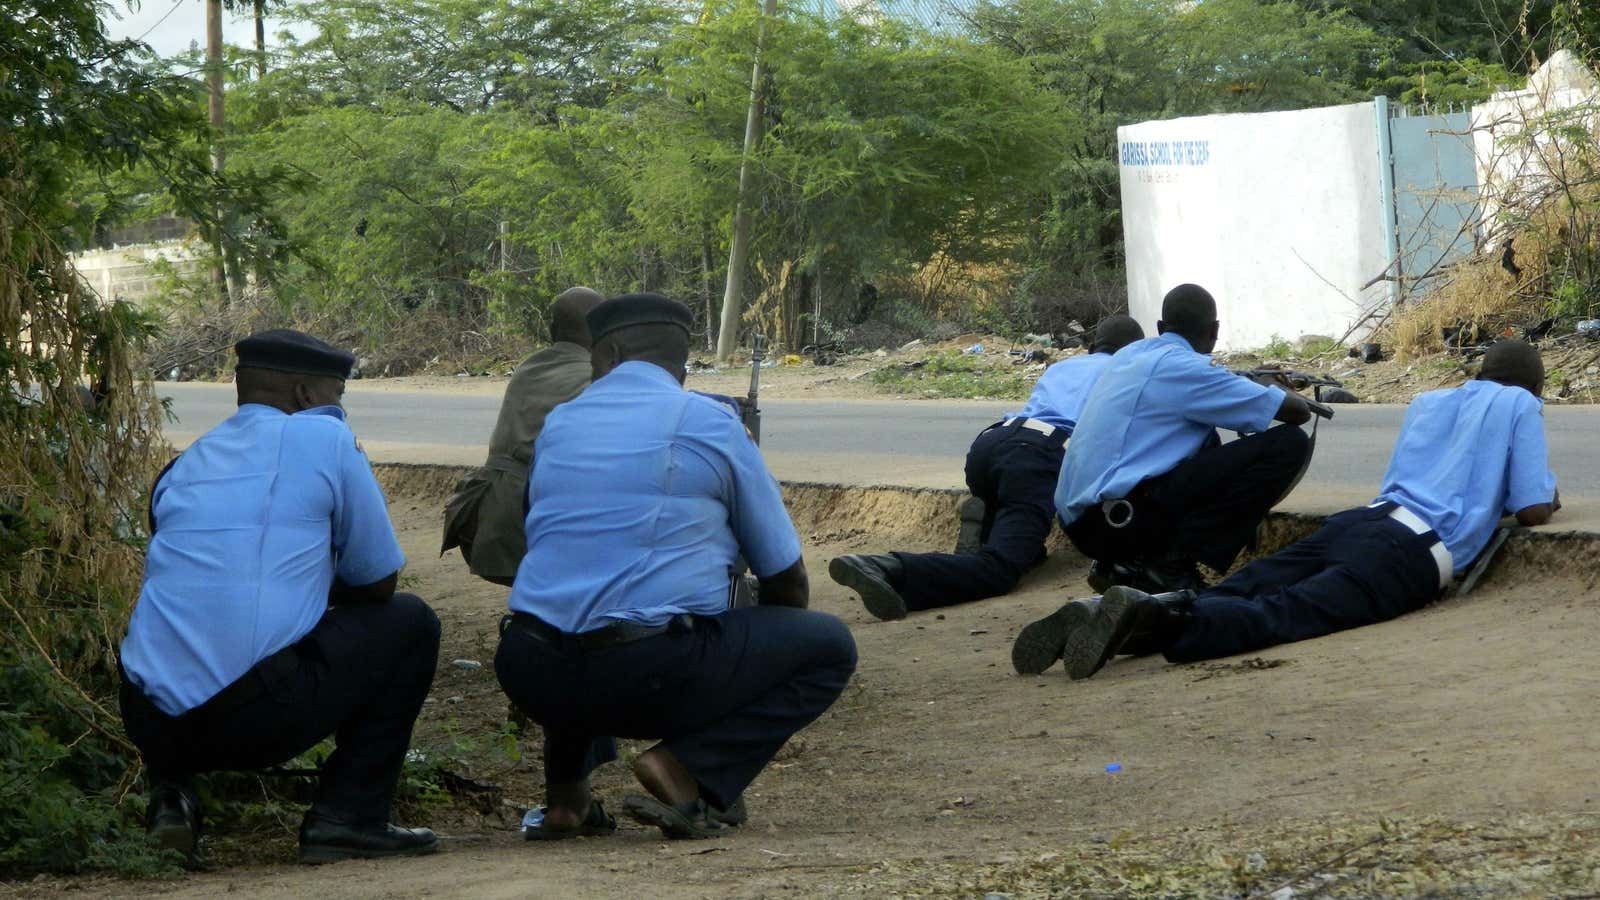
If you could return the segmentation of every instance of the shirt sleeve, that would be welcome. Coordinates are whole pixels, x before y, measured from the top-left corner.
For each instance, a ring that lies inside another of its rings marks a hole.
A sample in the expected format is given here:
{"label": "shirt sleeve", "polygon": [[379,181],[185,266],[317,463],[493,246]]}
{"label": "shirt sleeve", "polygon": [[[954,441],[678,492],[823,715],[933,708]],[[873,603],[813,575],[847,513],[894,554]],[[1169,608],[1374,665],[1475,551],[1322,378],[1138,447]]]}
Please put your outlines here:
{"label": "shirt sleeve", "polygon": [[340,581],[351,586],[362,586],[374,583],[399,570],[406,562],[392,527],[385,498],[365,455],[356,444],[353,434],[346,431],[337,439],[337,462],[339,483],[334,518],[333,544],[336,560],[335,572]]}
{"label": "shirt sleeve", "polygon": [[784,505],[778,483],[767,468],[758,448],[745,432],[739,420],[730,418],[727,423],[726,440],[733,492],[730,508],[730,520],[741,551],[754,574],[761,578],[771,577],[789,568],[802,558],[802,551],[798,535]]}
{"label": "shirt sleeve", "polygon": [[1284,399],[1284,393],[1279,387],[1262,385],[1250,379],[1236,375],[1223,367],[1209,364],[1197,358],[1185,360],[1165,381],[1174,382],[1164,386],[1155,386],[1177,393],[1181,391],[1184,418],[1197,424],[1244,433],[1261,432],[1270,427]]}
{"label": "shirt sleeve", "polygon": [[1527,507],[1550,502],[1554,499],[1556,479],[1548,466],[1548,454],[1541,410],[1534,404],[1518,411],[1512,430],[1507,476],[1507,496],[1504,512],[1513,513]]}

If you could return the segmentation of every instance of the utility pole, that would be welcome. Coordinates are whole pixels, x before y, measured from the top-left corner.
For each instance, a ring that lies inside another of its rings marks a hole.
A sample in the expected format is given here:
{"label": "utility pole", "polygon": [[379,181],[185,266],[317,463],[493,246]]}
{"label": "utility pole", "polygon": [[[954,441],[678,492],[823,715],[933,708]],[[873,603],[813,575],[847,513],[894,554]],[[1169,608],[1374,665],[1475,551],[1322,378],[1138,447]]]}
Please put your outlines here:
{"label": "utility pole", "polygon": [[777,16],[776,0],[764,0],[763,13],[758,36],[739,176],[738,192],[732,230],[729,262],[717,346],[717,360],[725,363],[731,356],[738,339],[738,324],[742,307],[741,290],[748,253],[749,232],[751,226],[749,188],[752,159],[760,144],[764,111],[762,88],[764,69],[762,55],[765,32],[769,21]]}

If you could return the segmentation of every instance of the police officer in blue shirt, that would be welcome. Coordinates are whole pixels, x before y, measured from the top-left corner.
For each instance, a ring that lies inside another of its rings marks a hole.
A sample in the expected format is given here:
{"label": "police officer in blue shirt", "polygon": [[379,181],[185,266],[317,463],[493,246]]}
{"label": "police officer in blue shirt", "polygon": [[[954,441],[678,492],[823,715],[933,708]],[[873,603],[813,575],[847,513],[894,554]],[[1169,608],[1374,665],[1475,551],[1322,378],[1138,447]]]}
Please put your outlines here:
{"label": "police officer in blue shirt", "polygon": [[[1309,408],[1297,394],[1232,374],[1209,359],[1219,331],[1214,299],[1202,287],[1185,283],[1165,296],[1157,336],[1129,345],[1117,354],[1092,390],[1064,458],[1054,502],[1067,535],[1079,550],[1096,562],[1090,583],[1101,591],[1114,580],[1156,591],[1197,587],[1196,561],[1225,572],[1309,459],[1309,438],[1298,426],[1310,418]],[[1222,445],[1217,428],[1243,433],[1241,438]]]}
{"label": "police officer in blue shirt", "polygon": [[236,344],[238,412],[194,442],[159,477],[152,492],[145,578],[121,651],[123,726],[142,754],[153,784],[147,823],[156,842],[193,860],[202,819],[192,784],[198,772],[254,769],[280,764],[334,734],[338,747],[323,766],[316,795],[300,829],[300,859],[310,863],[431,852],[437,840],[427,829],[402,829],[390,824],[390,805],[416,718],[432,682],[440,638],[439,620],[417,596],[394,592],[403,560],[379,486],[339,407],[353,357],[299,331],[277,330],[252,335]]}
{"label": "police officer in blue shirt", "polygon": [[1037,382],[1024,408],[983,430],[974,441],[965,460],[966,485],[984,508],[977,552],[838,556],[829,564],[832,579],[858,593],[870,614],[885,620],[904,618],[908,613],[1009,594],[1023,574],[1043,561],[1054,510],[1052,500],[1066,445],[1079,420],[1086,396],[1119,349],[1144,337],[1141,326],[1127,315],[1108,316],[1097,326],[1091,354],[1065,360],[1049,367]]}
{"label": "police officer in blue shirt", "polygon": [[1561,505],[1548,465],[1540,402],[1545,372],[1538,351],[1522,341],[1502,341],[1489,348],[1478,378],[1458,388],[1424,393],[1410,405],[1378,498],[1373,504],[1332,515],[1320,530],[1276,554],[1251,563],[1210,590],[1151,596],[1128,587],[1112,587],[1087,618],[1080,611],[1050,616],[1023,629],[1013,653],[1019,671],[1040,672],[1061,655],[1072,678],[1088,677],[1131,641],[1176,663],[1223,657],[1388,620],[1431,603],[1486,546],[1501,515],[1513,513],[1522,525],[1544,525]]}
{"label": "police officer in blue shirt", "polygon": [[[632,765],[648,795],[624,798],[626,813],[674,838],[710,837],[744,820],[742,793],[789,737],[830,707],[853,673],[857,654],[849,630],[833,616],[808,611],[808,585],[799,542],[776,483],[732,408],[683,389],[692,317],[686,306],[656,294],[634,294],[610,299],[589,313],[594,381],[582,394],[552,411],[536,444],[526,525],[527,551],[514,581],[495,664],[501,685],[515,705],[543,728],[547,803],[541,822],[525,831],[528,840],[609,834],[616,824],[589,790],[589,774],[616,756],[615,737],[660,739]],[[760,582],[758,606],[728,609],[728,571],[741,552]]]}

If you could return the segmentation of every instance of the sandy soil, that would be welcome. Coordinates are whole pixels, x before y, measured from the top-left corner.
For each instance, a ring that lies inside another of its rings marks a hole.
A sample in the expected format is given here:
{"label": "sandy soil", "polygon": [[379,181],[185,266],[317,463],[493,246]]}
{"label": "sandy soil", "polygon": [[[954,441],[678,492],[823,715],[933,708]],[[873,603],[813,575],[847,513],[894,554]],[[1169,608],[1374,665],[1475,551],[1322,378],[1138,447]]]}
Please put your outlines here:
{"label": "sandy soil", "polygon": [[[824,573],[827,558],[845,551],[938,547],[953,539],[955,497],[939,492],[791,490],[791,506],[808,548],[815,607],[844,617],[861,648],[859,673],[838,705],[796,740],[750,790],[751,823],[726,840],[670,844],[627,822],[614,838],[527,845],[512,828],[521,807],[539,800],[538,743],[525,737],[515,750],[491,736],[503,726],[506,708],[490,669],[457,669],[451,659],[491,660],[505,592],[470,577],[456,554],[437,558],[438,518],[449,470],[386,472],[394,515],[410,561],[401,585],[434,602],[446,629],[441,668],[416,744],[455,759],[464,774],[504,789],[492,813],[478,816],[462,801],[427,813],[447,850],[431,858],[306,869],[293,865],[293,823],[229,849],[226,869],[164,882],[52,882],[9,889],[188,896],[740,896],[904,895],[1135,896],[1596,896],[1600,888],[1600,609],[1593,544],[1548,542],[1506,563],[1474,594],[1387,624],[1225,661],[1174,667],[1155,657],[1115,662],[1093,680],[1071,683],[1058,668],[1035,678],[1012,674],[1008,649],[1019,627],[1084,590],[1082,558],[1060,550],[1012,596],[891,623],[874,621]],[[598,790],[615,805],[631,789],[622,764],[602,770]]]}

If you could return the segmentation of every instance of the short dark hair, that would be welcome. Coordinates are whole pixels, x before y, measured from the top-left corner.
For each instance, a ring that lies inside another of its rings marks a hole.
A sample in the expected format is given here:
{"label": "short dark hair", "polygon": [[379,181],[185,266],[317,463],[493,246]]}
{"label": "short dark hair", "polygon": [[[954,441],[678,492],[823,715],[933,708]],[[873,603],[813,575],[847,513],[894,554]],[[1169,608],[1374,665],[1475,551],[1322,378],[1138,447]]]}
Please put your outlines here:
{"label": "short dark hair", "polygon": [[1118,314],[1106,317],[1096,327],[1090,352],[1112,354],[1128,344],[1143,339],[1145,335],[1141,325],[1130,316]]}
{"label": "short dark hair", "polygon": [[1545,377],[1545,371],[1541,355],[1535,347],[1525,341],[1517,339],[1504,339],[1492,344],[1485,353],[1478,378],[1506,385],[1522,387],[1536,394],[1540,393]]}
{"label": "short dark hair", "polygon": [[1185,336],[1205,332],[1217,319],[1217,308],[1213,296],[1203,287],[1189,282],[1172,288],[1163,299],[1161,319],[1167,328]]}

